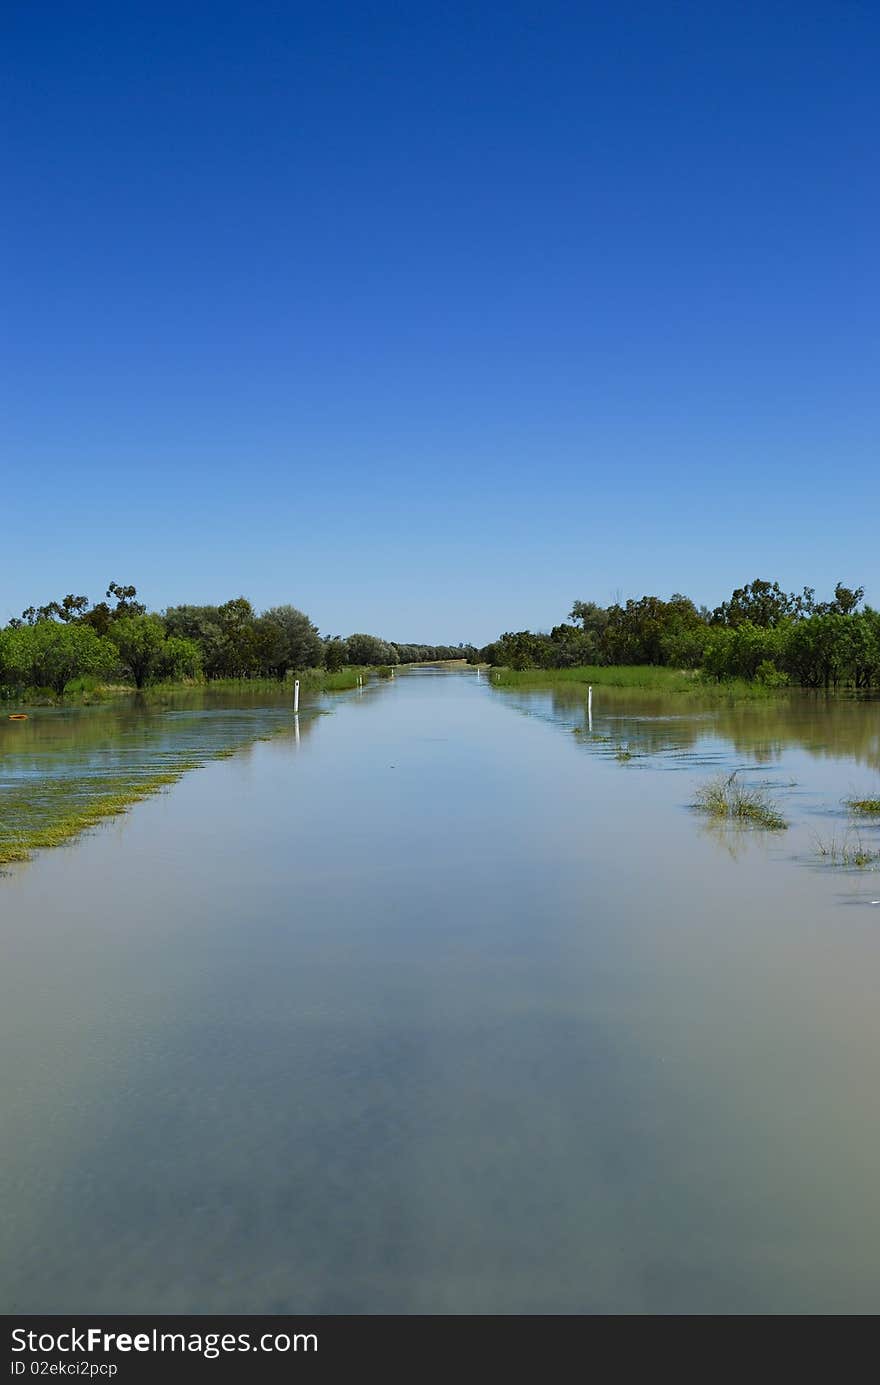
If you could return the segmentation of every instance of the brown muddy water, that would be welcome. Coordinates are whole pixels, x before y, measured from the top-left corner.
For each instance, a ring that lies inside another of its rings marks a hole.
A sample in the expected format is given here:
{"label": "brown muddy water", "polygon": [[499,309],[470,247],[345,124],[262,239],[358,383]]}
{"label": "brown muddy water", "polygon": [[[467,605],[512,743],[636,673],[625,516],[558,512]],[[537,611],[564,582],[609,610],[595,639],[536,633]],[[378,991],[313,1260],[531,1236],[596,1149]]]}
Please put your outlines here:
{"label": "brown muddy water", "polygon": [[[595,689],[591,728],[581,693],[501,692],[471,672],[416,671],[322,703],[327,715],[294,719],[282,702],[238,707],[227,701],[33,715],[23,739],[0,735],[0,800],[66,771],[82,776],[271,733],[65,847],[42,853],[0,877],[0,1100],[0,1308],[11,1313],[289,1313],[872,1313],[880,1309],[880,1098],[880,871],[830,865],[815,842],[850,839],[880,850],[880,821],[853,824],[841,800],[879,794],[880,703],[800,697],[730,708]],[[689,807],[707,776],[733,772],[770,793],[792,825],[782,834],[719,825]]]}

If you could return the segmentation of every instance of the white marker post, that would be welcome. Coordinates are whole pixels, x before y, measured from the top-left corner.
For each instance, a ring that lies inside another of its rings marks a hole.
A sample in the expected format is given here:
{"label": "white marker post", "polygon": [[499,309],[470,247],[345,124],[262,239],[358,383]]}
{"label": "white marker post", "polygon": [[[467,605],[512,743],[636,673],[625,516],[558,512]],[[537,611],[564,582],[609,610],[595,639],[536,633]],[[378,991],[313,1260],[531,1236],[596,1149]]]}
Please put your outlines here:
{"label": "white marker post", "polygon": [[592,685],[589,685],[588,690],[588,726],[590,734],[592,734]]}
{"label": "white marker post", "polygon": [[294,682],[294,713],[297,714],[299,710],[300,684],[300,680],[296,679]]}

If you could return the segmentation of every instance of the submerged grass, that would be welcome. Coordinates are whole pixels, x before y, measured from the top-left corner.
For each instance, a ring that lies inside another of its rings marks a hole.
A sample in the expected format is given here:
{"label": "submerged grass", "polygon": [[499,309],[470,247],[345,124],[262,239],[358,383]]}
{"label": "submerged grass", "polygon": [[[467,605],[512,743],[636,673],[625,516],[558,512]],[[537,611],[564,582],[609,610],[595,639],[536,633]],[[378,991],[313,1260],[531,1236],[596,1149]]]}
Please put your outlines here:
{"label": "submerged grass", "polygon": [[880,798],[866,798],[862,799],[851,799],[843,800],[852,813],[863,815],[880,815]]}
{"label": "submerged grass", "polygon": [[199,766],[200,762],[181,762],[172,770],[165,770],[145,776],[132,783],[122,784],[118,780],[66,779],[55,784],[34,786],[29,802],[21,802],[23,794],[4,796],[4,805],[15,813],[15,825],[6,819],[0,820],[0,864],[29,860],[34,850],[61,845],[109,817],[122,814],[135,804],[176,782],[190,769]]}
{"label": "submerged grass", "polygon": [[721,775],[709,781],[697,790],[694,806],[718,819],[734,821],[768,830],[779,831],[788,828],[787,821],[764,789],[760,786],[750,787],[741,784],[735,771],[729,775]]}
{"label": "submerged grass", "polygon": [[0,823],[0,864],[29,860],[32,851],[61,845],[84,832],[106,818],[122,814],[135,804],[178,781],[186,771],[186,766],[173,771],[154,774],[127,788],[118,789],[114,792],[98,793],[77,807],[62,808],[57,816],[47,815],[47,820],[40,824],[35,822],[18,829],[4,830],[6,823]]}
{"label": "submerged grass", "polygon": [[255,743],[291,733],[291,719],[285,719],[266,735],[264,723],[254,725],[253,731],[230,727],[228,743],[201,745],[190,742],[174,747],[164,743],[143,747],[143,752],[127,762],[123,754],[112,769],[96,768],[94,761],[72,772],[62,759],[60,772],[52,765],[46,773],[8,777],[0,792],[0,866],[29,860],[34,851],[64,844],[106,819],[126,813],[132,806],[178,782],[185,774],[213,760],[225,760]]}

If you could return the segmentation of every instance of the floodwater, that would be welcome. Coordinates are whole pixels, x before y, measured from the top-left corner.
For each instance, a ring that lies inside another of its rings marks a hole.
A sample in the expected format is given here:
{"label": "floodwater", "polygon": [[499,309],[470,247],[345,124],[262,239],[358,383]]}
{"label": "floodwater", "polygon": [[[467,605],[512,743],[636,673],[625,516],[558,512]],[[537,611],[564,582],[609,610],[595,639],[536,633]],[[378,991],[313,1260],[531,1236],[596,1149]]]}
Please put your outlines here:
{"label": "floodwater", "polygon": [[[415,671],[330,701],[295,729],[289,707],[158,709],[32,718],[28,743],[3,735],[4,783],[70,756],[83,767],[230,732],[216,720],[238,715],[281,734],[213,762],[71,845],[10,869],[1,880],[0,1308],[8,1312],[283,1313],[875,1313],[880,1307],[880,1002],[880,872],[829,866],[815,842],[853,833],[841,799],[877,792],[880,775],[880,704],[807,698],[727,709],[595,690],[591,728],[581,694],[502,692],[471,672]],[[707,775],[732,771],[767,786],[792,824],[786,833],[719,830],[688,806]],[[860,840],[880,847],[880,826],[863,825]]]}

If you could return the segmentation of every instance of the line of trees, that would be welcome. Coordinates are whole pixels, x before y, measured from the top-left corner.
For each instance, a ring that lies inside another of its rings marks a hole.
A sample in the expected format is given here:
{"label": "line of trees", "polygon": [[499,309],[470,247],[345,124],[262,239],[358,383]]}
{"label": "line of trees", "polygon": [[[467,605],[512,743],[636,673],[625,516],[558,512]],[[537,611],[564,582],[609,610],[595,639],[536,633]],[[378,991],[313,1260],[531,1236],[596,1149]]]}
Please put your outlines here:
{"label": "line of trees", "polygon": [[237,597],[217,606],[180,605],[152,614],[138,598],[135,586],[110,582],[104,600],[91,605],[87,597],[71,594],[42,606],[30,606],[0,631],[0,688],[7,696],[29,688],[48,688],[61,697],[71,681],[80,678],[128,682],[139,688],[165,680],[269,677],[282,680],[294,671],[320,667],[335,672],[348,665],[369,666],[475,657],[473,646],[443,646],[390,642],[369,634],[323,637],[307,615],[290,604],[277,606],[258,614],[246,597]]}
{"label": "line of trees", "polygon": [[652,595],[605,607],[590,601],[575,601],[566,622],[546,633],[508,632],[479,652],[485,662],[516,669],[569,667],[578,665],[649,664],[704,671],[709,677],[755,679],[769,685],[797,684],[810,688],[850,686],[867,690],[880,686],[880,611],[863,605],[864,589],[837,584],[832,600],[817,602],[814,588],[805,588],[798,594],[784,592],[777,582],[757,579],[734,591],[729,600],[712,610],[676,593],[668,601]]}

